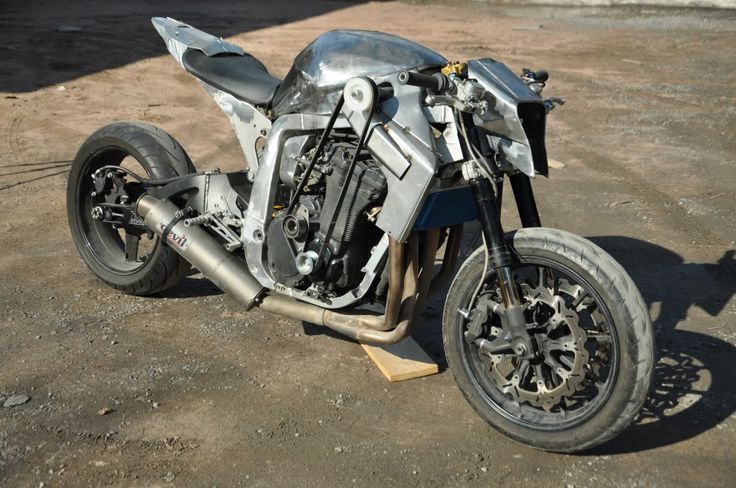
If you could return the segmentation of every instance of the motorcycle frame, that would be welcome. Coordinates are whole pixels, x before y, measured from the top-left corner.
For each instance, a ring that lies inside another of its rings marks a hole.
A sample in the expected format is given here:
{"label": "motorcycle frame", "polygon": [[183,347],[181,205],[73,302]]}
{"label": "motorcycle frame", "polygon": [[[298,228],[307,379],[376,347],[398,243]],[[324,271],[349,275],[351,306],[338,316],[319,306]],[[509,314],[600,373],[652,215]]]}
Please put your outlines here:
{"label": "motorcycle frame", "polygon": [[[242,214],[240,237],[248,270],[262,287],[326,308],[343,308],[360,299],[370,285],[387,254],[390,242],[406,243],[429,192],[448,183],[442,180],[442,168],[468,160],[469,150],[460,139],[455,111],[445,106],[425,106],[423,89],[400,83],[396,73],[371,79],[375,85],[390,84],[394,96],[383,102],[376,113],[352,109],[346,103],[334,119],[334,129],[351,130],[357,134],[368,125],[365,146],[381,165],[388,184],[388,194],[375,224],[386,233],[368,259],[363,280],[358,288],[328,303],[277,283],[269,269],[265,247],[265,239],[272,216],[282,163],[287,158],[299,157],[310,137],[318,137],[330,121],[330,115],[298,113],[282,115],[272,120],[266,112],[198,79],[229,119],[248,163],[247,178],[251,183],[247,205]],[[501,179],[508,174],[523,227],[538,226],[540,221],[529,178],[536,172],[546,173],[546,155],[542,144],[542,157],[518,112],[522,104],[541,104],[539,97],[530,95],[530,90],[504,66],[492,60],[475,60],[468,63],[469,73],[494,94],[490,116],[468,118],[473,127],[493,124],[494,132],[481,133],[478,146],[490,148],[495,154],[504,154],[505,168],[502,164],[494,177]],[[182,65],[182,56],[187,49],[199,49],[210,56],[222,53],[244,54],[241,48],[172,19],[155,18],[153,22],[173,56]],[[189,175],[175,185],[179,194],[183,188],[198,188],[205,202],[224,202],[227,208],[234,210],[232,190],[223,178],[211,173],[204,179]],[[495,214],[493,219],[481,219],[484,233],[491,242],[504,243],[503,230],[500,223],[500,194],[489,200],[478,194],[478,182],[453,180],[455,185],[471,185],[476,195],[479,215]],[[508,259],[490,254],[495,268],[508,266]],[[431,123],[445,124],[441,137],[433,137]],[[165,186],[151,193],[160,197],[173,195],[172,189]],[[479,138],[479,131],[473,130],[473,137]],[[498,120],[506,124],[499,129]]]}

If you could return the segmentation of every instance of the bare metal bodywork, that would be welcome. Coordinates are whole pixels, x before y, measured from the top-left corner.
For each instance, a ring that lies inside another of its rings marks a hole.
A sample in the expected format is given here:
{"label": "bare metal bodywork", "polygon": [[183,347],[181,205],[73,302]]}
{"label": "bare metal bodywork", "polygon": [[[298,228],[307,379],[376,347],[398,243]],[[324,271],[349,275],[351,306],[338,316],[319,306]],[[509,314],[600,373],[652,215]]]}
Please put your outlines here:
{"label": "bare metal bodywork", "polygon": [[301,52],[294,61],[293,65],[276,94],[273,109],[276,116],[294,112],[325,114],[331,113],[346,83],[355,76],[381,77],[408,69],[421,69],[444,66],[448,62],[443,56],[425,47],[411,41],[385,33],[369,31],[337,30],[322,34]]}
{"label": "bare metal bodywork", "polygon": [[[240,277],[221,278],[247,307],[255,304],[255,297],[266,290],[327,310],[344,308],[360,300],[376,278],[379,264],[390,252],[392,242],[402,245],[410,240],[413,226],[429,194],[457,181],[458,170],[443,171],[465,159],[458,136],[457,116],[453,107],[425,102],[422,88],[399,82],[399,74],[406,70],[436,69],[448,63],[444,57],[423,46],[399,37],[377,32],[338,30],[321,35],[298,55],[291,70],[276,91],[271,109],[258,107],[199,79],[230,120],[248,163],[248,178],[252,183],[247,208],[240,212],[231,212],[230,219],[238,222],[245,261]],[[327,125],[337,100],[345,95],[346,85],[358,76],[369,76],[378,85],[392,86],[392,96],[383,102],[379,111],[372,112],[350,103],[344,104],[334,124],[334,128],[351,128],[357,133],[367,125],[366,147],[385,169],[388,191],[374,225],[386,233],[365,263],[363,279],[358,287],[326,302],[313,294],[280,284],[269,268],[266,247],[266,237],[272,217],[278,182],[289,176],[290,162],[302,157],[306,142],[319,136]],[[546,158],[532,142],[543,138],[544,124],[531,128],[542,134],[531,133],[519,115],[519,106],[542,106],[540,97],[499,63],[487,59],[468,62],[469,75],[485,88],[485,101],[488,109],[474,116],[487,132],[488,145],[502,156],[502,163],[516,168],[531,177],[538,168],[546,169]],[[154,18],[153,23],[173,56],[182,66],[184,53],[189,49],[199,50],[208,56],[245,55],[241,48],[170,18]],[[397,301],[389,301],[391,320],[375,323],[375,319],[360,318],[367,329],[390,329],[400,324]],[[292,316],[312,309],[296,307],[295,302],[281,302],[272,294],[263,300],[262,307],[286,310]],[[319,316],[335,327],[341,322],[329,314]],[[455,240],[447,260],[453,263],[458,250]],[[418,290],[429,288],[427,273],[423,274]],[[444,126],[445,130],[437,136],[431,124]],[[405,270],[403,281],[411,281],[412,274]],[[139,212],[146,213],[145,205],[139,205]],[[418,293],[415,299],[419,304],[423,301]],[[452,273],[448,267],[442,275]]]}

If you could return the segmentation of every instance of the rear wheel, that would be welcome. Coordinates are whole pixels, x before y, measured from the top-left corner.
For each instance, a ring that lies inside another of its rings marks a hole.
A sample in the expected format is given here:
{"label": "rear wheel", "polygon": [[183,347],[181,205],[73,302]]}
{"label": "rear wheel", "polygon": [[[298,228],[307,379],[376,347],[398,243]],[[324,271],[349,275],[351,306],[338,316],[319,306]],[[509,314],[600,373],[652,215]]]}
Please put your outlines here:
{"label": "rear wheel", "polygon": [[171,287],[187,274],[190,265],[174,251],[160,243],[153,233],[123,227],[105,222],[100,217],[100,209],[133,204],[125,191],[122,177],[116,178],[102,192],[95,188],[93,174],[104,166],[116,166],[146,178],[156,179],[167,178],[194,172],[193,164],[179,143],[163,130],[146,123],[114,123],[99,129],[86,140],[73,161],[67,188],[67,211],[71,232],[80,255],[95,275],[110,286],[130,294],[145,295],[156,293]]}
{"label": "rear wheel", "polygon": [[489,353],[479,347],[483,339],[490,341],[506,336],[502,323],[493,310],[501,300],[495,275],[491,270],[482,286],[478,288],[485,266],[485,250],[481,247],[466,260],[450,288],[444,311],[443,334],[447,361],[459,387],[473,408],[491,425],[513,439],[530,446],[551,451],[573,452],[599,445],[621,432],[634,418],[643,404],[651,382],[654,358],[653,332],[647,309],[638,290],[624,269],[601,249],[579,236],[553,229],[530,228],[517,231],[510,239],[516,258],[513,268],[526,308],[527,329],[537,352],[533,359],[522,358],[509,349]]}

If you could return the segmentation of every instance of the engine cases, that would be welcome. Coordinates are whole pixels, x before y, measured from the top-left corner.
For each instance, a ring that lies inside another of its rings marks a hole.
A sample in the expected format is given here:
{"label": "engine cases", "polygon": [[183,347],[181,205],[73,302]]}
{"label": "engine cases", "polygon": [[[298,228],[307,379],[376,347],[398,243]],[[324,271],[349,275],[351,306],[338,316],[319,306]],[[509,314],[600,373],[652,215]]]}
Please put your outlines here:
{"label": "engine cases", "polygon": [[370,249],[380,237],[381,233],[367,218],[367,210],[384,200],[387,187],[386,179],[378,167],[373,165],[367,154],[360,156],[350,181],[346,181],[350,161],[353,155],[352,146],[338,146],[334,150],[330,160],[333,173],[326,178],[325,198],[320,219],[320,226],[315,238],[307,247],[318,252],[325,239],[343,187],[347,185],[346,195],[338,212],[333,232],[327,246],[325,262],[324,276],[318,276],[325,284],[327,288],[351,288],[359,282],[361,268]]}
{"label": "engine cases", "polygon": [[[356,168],[348,185],[347,192],[338,216],[329,244],[334,254],[340,254],[343,244],[353,245],[353,234],[365,210],[384,195],[386,188],[386,179],[377,167],[370,166],[362,161],[358,161]],[[337,204],[340,192],[345,184],[350,161],[353,152],[344,147],[338,146],[333,153],[331,160],[333,172],[326,180],[326,189],[324,205],[320,218],[320,227],[318,234],[319,238],[324,239]]]}
{"label": "engine cases", "polygon": [[[309,230],[305,238],[289,237],[289,232],[284,230],[285,213],[278,214],[269,227],[267,239],[269,266],[277,281],[287,286],[296,286],[306,277],[298,272],[295,261],[298,254],[304,251],[322,252],[321,259],[309,276],[309,281],[328,291],[353,288],[360,279],[360,271],[371,247],[376,244],[382,233],[374,224],[368,221],[367,210],[381,202],[385,197],[387,186],[386,180],[379,168],[372,163],[367,153],[360,155],[350,181],[346,181],[350,162],[354,153],[354,147],[350,144],[333,144],[330,150],[329,162],[319,194],[302,196],[293,215],[306,220]],[[337,213],[335,225],[328,243],[322,248],[337,207],[340,191],[347,185],[345,198]]]}

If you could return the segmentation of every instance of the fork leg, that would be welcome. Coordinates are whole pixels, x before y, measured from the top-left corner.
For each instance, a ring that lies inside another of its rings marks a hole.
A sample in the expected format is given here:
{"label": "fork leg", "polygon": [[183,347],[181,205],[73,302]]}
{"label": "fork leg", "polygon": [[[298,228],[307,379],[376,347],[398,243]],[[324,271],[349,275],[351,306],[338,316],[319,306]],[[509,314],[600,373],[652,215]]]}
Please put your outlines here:
{"label": "fork leg", "polygon": [[513,256],[505,240],[499,212],[490,182],[485,178],[477,178],[470,181],[483,231],[491,265],[495,268],[504,308],[500,315],[504,326],[511,333],[512,349],[520,356],[527,357],[534,353],[532,342],[526,330],[526,320],[524,316],[524,305],[518,291],[512,270]]}

